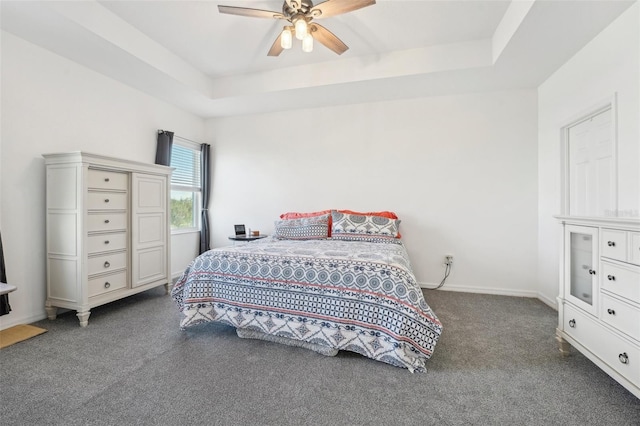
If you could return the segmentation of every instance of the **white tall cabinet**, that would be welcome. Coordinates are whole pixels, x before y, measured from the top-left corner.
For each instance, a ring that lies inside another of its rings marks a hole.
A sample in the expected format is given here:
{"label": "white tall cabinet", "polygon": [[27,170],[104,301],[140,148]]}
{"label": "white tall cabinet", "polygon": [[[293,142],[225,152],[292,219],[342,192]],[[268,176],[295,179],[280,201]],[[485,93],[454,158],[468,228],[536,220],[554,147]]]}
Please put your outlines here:
{"label": "white tall cabinet", "polygon": [[562,354],[569,354],[569,343],[640,399],[640,219],[626,218],[598,218],[558,217],[563,226],[564,234],[561,255],[561,282],[558,300],[559,320],[556,334]]}
{"label": "white tall cabinet", "polygon": [[168,291],[170,282],[170,252],[169,197],[171,168],[81,152],[44,154],[46,169],[46,205],[47,297],[45,306],[49,319],[56,319],[57,308],[75,309],[81,326],[87,326],[91,308],[161,285]]}

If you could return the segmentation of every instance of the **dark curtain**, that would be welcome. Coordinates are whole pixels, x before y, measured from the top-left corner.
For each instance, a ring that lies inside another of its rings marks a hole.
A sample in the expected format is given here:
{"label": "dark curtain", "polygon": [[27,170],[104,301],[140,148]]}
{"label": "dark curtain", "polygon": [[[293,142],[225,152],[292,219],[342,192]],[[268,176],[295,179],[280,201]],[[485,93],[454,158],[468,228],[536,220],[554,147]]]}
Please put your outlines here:
{"label": "dark curtain", "polygon": [[155,164],[169,166],[171,161],[171,157],[172,147],[174,132],[166,131],[162,130],[158,130],[157,143],[157,147]]}
{"label": "dark curtain", "polygon": [[199,253],[201,254],[210,249],[209,240],[209,226],[208,209],[210,194],[210,144],[201,144],[201,175],[202,183],[201,181],[202,201],[201,220],[200,243],[200,248]]}
{"label": "dark curtain", "polygon": [[[7,279],[6,274],[4,256],[1,235],[0,233],[0,282],[7,283]],[[8,314],[11,310],[9,303],[8,294],[0,295],[0,315]]]}

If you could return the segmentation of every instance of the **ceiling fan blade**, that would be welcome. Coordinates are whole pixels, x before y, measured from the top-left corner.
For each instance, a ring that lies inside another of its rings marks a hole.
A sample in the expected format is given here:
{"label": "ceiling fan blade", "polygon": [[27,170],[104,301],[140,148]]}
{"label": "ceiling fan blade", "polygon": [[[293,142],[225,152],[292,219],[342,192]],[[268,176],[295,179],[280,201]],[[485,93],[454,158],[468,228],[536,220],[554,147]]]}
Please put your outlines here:
{"label": "ceiling fan blade", "polygon": [[270,49],[268,53],[268,56],[279,56],[282,52],[284,50],[281,45],[281,42],[282,32],[281,32],[274,42]]}
{"label": "ceiling fan blade", "polygon": [[311,34],[313,38],[331,50],[340,55],[350,48],[344,43],[336,36],[326,28],[313,22],[310,26]]}
{"label": "ceiling fan blade", "polygon": [[263,10],[259,9],[246,8],[230,6],[218,5],[218,8],[220,13],[250,17],[282,19],[287,19],[283,14],[279,12]]}
{"label": "ceiling fan blade", "polygon": [[334,16],[346,13],[366,7],[375,4],[376,0],[327,0],[314,6],[309,12],[308,16],[311,16],[315,19],[320,19]]}

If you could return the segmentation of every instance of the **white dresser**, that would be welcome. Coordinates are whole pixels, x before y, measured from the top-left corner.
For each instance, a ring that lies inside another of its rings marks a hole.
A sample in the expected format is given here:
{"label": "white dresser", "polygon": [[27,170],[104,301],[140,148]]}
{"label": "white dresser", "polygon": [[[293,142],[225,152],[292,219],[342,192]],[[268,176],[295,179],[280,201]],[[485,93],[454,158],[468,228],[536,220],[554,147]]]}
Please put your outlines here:
{"label": "white dresser", "polygon": [[49,319],[55,319],[58,307],[76,310],[81,326],[87,326],[91,308],[161,285],[168,291],[170,280],[170,252],[169,197],[171,168],[152,164],[147,164],[81,152],[44,154],[46,169],[46,209],[47,297],[45,306]]}
{"label": "white dresser", "polygon": [[557,334],[562,354],[569,354],[569,343],[640,399],[640,219],[558,217],[563,226],[564,235],[561,253],[561,279],[558,301],[559,320]]}

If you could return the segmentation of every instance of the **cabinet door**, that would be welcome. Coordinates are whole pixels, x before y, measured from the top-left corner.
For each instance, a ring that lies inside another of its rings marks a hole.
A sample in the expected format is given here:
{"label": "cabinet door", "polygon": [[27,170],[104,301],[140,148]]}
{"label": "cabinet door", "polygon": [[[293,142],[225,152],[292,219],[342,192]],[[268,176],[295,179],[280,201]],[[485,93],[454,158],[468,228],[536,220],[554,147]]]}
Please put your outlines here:
{"label": "cabinet door", "polygon": [[598,229],[592,227],[568,225],[565,228],[565,262],[564,291],[565,299],[577,306],[592,314],[597,316],[598,278]]}
{"label": "cabinet door", "polygon": [[168,213],[167,202],[168,198],[167,189],[167,177],[134,173],[132,183],[132,240],[133,250],[132,273],[132,286],[134,287],[162,280],[168,280],[169,274],[168,249]]}

